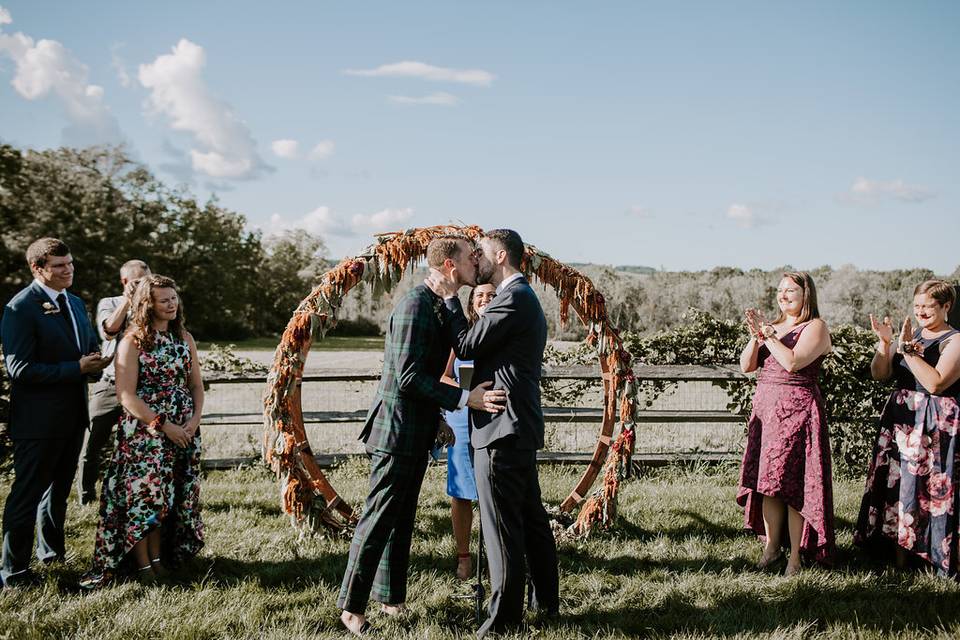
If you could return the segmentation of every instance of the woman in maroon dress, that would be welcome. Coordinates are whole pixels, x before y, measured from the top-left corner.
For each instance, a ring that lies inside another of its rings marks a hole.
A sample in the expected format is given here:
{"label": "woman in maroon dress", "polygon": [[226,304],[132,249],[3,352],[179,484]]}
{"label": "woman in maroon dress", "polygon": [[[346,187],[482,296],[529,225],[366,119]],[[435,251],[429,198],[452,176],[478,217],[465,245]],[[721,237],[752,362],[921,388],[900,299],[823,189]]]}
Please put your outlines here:
{"label": "woman in maroon dress", "polygon": [[746,310],[746,322],[752,336],[741,355],[741,369],[746,373],[758,371],[757,384],[742,465],[737,500],[745,509],[745,525],[763,539],[764,549],[757,568],[764,569],[782,558],[782,548],[789,545],[790,553],[785,572],[787,576],[796,574],[801,568],[801,554],[811,561],[824,562],[829,561],[834,549],[834,523],[830,450],[822,397],[816,382],[822,361],[831,348],[829,330],[819,314],[814,283],[807,273],[784,273],[777,291],[777,302],[781,313],[773,323],[767,323],[756,309]]}

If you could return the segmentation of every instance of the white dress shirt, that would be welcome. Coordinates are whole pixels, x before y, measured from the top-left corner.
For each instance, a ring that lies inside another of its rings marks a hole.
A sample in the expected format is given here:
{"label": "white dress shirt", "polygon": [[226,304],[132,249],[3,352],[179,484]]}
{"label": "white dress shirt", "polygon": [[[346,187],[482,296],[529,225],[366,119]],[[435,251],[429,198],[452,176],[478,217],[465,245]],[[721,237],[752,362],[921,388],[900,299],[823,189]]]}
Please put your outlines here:
{"label": "white dress shirt", "polygon": [[[57,306],[57,297],[62,293],[66,295],[66,290],[57,290],[48,286],[37,279],[33,280],[48,296],[53,304]],[[82,351],[79,340],[79,333],[77,324],[73,314],[69,300],[67,297],[66,304],[66,312],[74,330],[74,335],[78,349]]]}

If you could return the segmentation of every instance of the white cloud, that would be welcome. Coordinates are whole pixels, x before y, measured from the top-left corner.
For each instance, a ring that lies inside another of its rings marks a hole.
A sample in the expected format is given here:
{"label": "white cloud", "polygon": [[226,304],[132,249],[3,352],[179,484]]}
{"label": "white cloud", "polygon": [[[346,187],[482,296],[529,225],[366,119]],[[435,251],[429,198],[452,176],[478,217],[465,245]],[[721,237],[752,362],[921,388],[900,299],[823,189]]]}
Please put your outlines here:
{"label": "white cloud", "polygon": [[207,57],[202,47],[182,38],[172,49],[172,53],[159,56],[151,63],[140,65],[138,76],[140,83],[151,92],[147,104],[151,111],[166,116],[172,129],[190,134],[196,146],[189,151],[193,169],[213,178],[230,179],[243,179],[254,178],[270,168],[263,162],[256,150],[256,144],[249,129],[228,104],[213,95],[202,76]]}
{"label": "white cloud", "polygon": [[[58,41],[46,39],[36,41],[31,37],[20,32],[9,34],[0,32],[0,54],[6,55],[14,62],[16,69],[11,83],[15,90],[22,98],[32,101],[41,99],[51,95],[55,96],[63,106],[70,124],[63,132],[65,144],[81,146],[90,144],[120,142],[122,137],[116,120],[104,103],[102,87],[88,83],[88,68]],[[13,23],[12,16],[7,9],[0,7],[0,26]]]}
{"label": "white cloud", "polygon": [[271,142],[271,149],[276,156],[283,158],[292,159],[298,157],[298,149],[299,145],[298,141],[290,139],[279,139]]}
{"label": "white cloud", "polygon": [[343,72],[347,75],[370,77],[417,78],[430,81],[459,83],[486,87],[491,85],[496,76],[488,71],[477,69],[458,69],[439,67],[416,61],[404,61],[400,62],[382,65],[373,69],[348,69]]}
{"label": "white cloud", "polygon": [[435,93],[420,97],[396,96],[388,96],[389,101],[396,104],[411,105],[429,105],[454,106],[459,103],[459,98],[451,94],[442,92]]}
{"label": "white cloud", "polygon": [[746,205],[733,203],[729,206],[726,213],[726,217],[740,226],[744,228],[752,228],[758,224],[758,219],[753,209]]}
{"label": "white cloud", "polygon": [[935,193],[923,186],[906,184],[902,179],[883,181],[870,180],[864,177],[858,177],[854,182],[849,191],[840,197],[841,201],[852,204],[870,204],[885,200],[893,200],[906,203],[920,203],[935,197]]}
{"label": "white cloud", "polygon": [[403,208],[401,209],[385,209],[370,215],[357,214],[351,218],[351,227],[357,235],[368,235],[388,231],[399,231],[413,218],[413,208]]}
{"label": "white cloud", "polygon": [[332,235],[339,236],[348,236],[353,235],[346,222],[341,216],[336,216],[328,206],[321,206],[299,218],[288,221],[278,214],[272,215],[270,221],[270,233],[277,233],[284,230],[301,229],[315,235],[326,236]]}
{"label": "white cloud", "polygon": [[322,160],[332,155],[335,150],[335,145],[333,141],[329,140],[322,140],[315,145],[311,150],[308,156],[310,160]]}
{"label": "white cloud", "polygon": [[330,236],[349,237],[366,237],[382,232],[404,229],[413,216],[413,208],[385,209],[369,214],[356,214],[350,217],[336,213],[330,207],[321,206],[299,218],[289,220],[278,214],[271,215],[268,233],[273,234],[286,230],[301,229],[310,233],[326,237]]}

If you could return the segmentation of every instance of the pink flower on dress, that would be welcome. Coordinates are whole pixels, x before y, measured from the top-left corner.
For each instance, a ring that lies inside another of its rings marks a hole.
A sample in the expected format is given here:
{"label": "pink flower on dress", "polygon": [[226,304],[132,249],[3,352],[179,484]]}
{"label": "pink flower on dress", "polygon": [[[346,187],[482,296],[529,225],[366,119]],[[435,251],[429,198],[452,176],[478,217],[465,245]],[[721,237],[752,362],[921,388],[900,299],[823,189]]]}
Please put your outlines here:
{"label": "pink flower on dress", "polygon": [[960,407],[954,398],[947,397],[938,397],[940,412],[933,418],[938,430],[950,436],[956,436],[960,427]]}
{"label": "pink flower on dress", "polygon": [[896,503],[885,507],[884,514],[884,520],[882,530],[885,535],[889,537],[897,536],[899,519],[899,513],[901,509],[901,501]]}
{"label": "pink flower on dress", "polygon": [[923,404],[924,406],[928,397],[926,393],[915,391],[907,391],[908,394],[905,399],[905,403],[907,408],[915,412],[923,409]]}
{"label": "pink flower on dress", "polygon": [[924,436],[922,430],[916,429],[913,425],[901,424],[896,424],[896,437],[898,448],[901,454],[901,459],[912,460],[916,460],[920,457]]}
{"label": "pink flower on dress", "polygon": [[878,448],[878,453],[884,453],[890,450],[893,439],[893,435],[890,430],[884,428],[880,431],[877,442]]}
{"label": "pink flower on dress", "polygon": [[[933,449],[924,447],[920,454],[919,459],[915,462],[909,462],[907,466],[908,472],[916,476],[928,476],[935,467],[935,458]],[[924,439],[929,441],[929,438],[924,437]]]}
{"label": "pink flower on dress", "polygon": [[874,530],[876,527],[878,519],[878,509],[874,506],[870,506],[868,512],[868,530]]}
{"label": "pink flower on dress", "polygon": [[901,476],[900,462],[895,459],[891,459],[889,463],[889,469],[887,479],[887,487],[893,489],[900,480]]}
{"label": "pink flower on dress", "polygon": [[897,505],[900,511],[899,513],[898,544],[906,549],[912,549],[916,541],[916,533],[913,527],[914,519],[912,514],[902,512],[902,503],[898,502]]}
{"label": "pink flower on dress", "polygon": [[931,473],[927,483],[927,492],[929,495],[929,512],[931,516],[941,516],[953,512],[953,497],[954,491],[950,477],[946,474],[935,471]]}

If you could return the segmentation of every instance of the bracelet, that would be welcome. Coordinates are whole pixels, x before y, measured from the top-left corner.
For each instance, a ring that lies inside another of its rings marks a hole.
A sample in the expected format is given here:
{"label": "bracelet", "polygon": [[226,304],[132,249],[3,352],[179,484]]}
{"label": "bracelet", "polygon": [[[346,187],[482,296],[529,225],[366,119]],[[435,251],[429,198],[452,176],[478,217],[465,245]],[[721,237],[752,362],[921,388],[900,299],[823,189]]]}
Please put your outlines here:
{"label": "bracelet", "polygon": [[764,338],[770,338],[776,336],[776,329],[771,324],[766,324],[761,327],[761,332]]}
{"label": "bracelet", "polygon": [[913,355],[922,357],[924,350],[921,344],[916,341],[909,341],[905,342],[901,342],[898,347],[898,352],[904,355]]}
{"label": "bracelet", "polygon": [[160,433],[162,427],[167,421],[167,416],[162,413],[158,413],[154,419],[148,424],[147,428],[151,431],[156,433]]}

